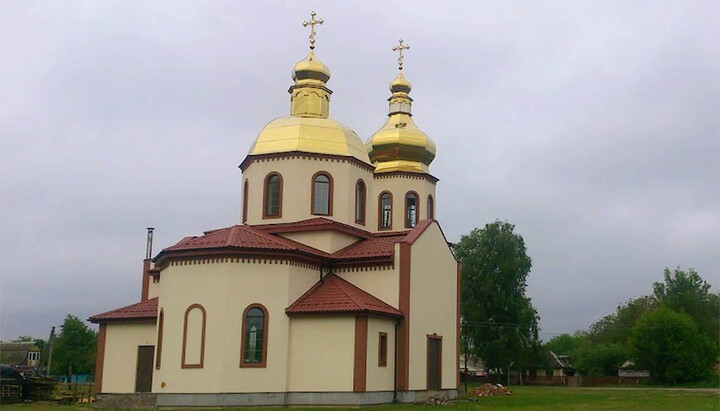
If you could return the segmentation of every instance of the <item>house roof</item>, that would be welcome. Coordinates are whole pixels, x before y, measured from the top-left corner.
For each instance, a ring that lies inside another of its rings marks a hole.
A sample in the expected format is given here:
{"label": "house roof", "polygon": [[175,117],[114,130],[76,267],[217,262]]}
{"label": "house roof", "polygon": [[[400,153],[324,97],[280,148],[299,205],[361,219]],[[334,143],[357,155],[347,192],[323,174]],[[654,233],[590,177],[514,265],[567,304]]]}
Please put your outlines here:
{"label": "house roof", "polygon": [[273,224],[253,225],[252,228],[271,233],[279,233],[309,231],[333,230],[347,233],[362,238],[369,238],[374,235],[368,231],[357,228],[347,224],[342,223],[322,217],[318,217],[310,219],[294,222]]}
{"label": "house roof", "polygon": [[403,313],[347,281],[334,274],[328,274],[286,309],[288,316],[307,314],[364,314],[397,317],[401,318]]}
{"label": "house roof", "polygon": [[25,342],[21,343],[4,343],[0,344],[0,363],[15,366],[20,365],[24,365],[27,359],[28,352],[35,351],[40,351],[34,342]]}
{"label": "house roof", "polygon": [[158,297],[157,297],[116,309],[92,316],[88,320],[94,323],[99,323],[113,321],[121,321],[136,320],[153,319],[157,319],[158,301]]}

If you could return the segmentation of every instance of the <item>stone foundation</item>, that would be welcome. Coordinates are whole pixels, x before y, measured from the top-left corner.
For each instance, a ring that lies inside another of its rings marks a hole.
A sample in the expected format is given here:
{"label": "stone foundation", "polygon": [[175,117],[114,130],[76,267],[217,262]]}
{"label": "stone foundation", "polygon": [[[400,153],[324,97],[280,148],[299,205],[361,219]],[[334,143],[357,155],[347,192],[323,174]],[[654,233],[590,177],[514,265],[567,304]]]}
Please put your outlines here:
{"label": "stone foundation", "polygon": [[[277,393],[189,393],[145,394],[97,394],[95,408],[112,408],[121,409],[165,407],[169,408],[186,407],[230,407],[255,406],[290,406],[297,405],[302,406],[313,405],[358,406],[393,403],[393,391],[376,391],[374,392],[299,392]],[[457,398],[457,389],[436,391],[397,391],[397,402],[411,403],[424,402],[432,395],[446,395],[451,399]]]}

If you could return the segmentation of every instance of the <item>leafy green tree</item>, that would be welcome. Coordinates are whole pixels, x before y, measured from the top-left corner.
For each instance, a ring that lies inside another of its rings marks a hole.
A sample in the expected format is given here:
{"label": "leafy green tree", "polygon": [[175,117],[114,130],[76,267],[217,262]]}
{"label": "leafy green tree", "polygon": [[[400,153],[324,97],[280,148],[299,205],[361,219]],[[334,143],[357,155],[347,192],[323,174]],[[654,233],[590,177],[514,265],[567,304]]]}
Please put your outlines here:
{"label": "leafy green tree", "polygon": [[469,354],[481,358],[489,370],[498,369],[504,370],[512,365],[519,369],[528,361],[528,357],[535,355],[538,341],[538,323],[539,317],[530,300],[525,294],[527,277],[532,267],[531,258],[527,255],[524,239],[514,232],[514,225],[506,222],[496,221],[487,225],[482,229],[475,228],[469,235],[464,235],[454,248],[456,256],[462,260],[462,287],[461,304],[464,338],[467,342]]}
{"label": "leafy green tree", "polygon": [[628,352],[625,344],[613,343],[593,343],[588,339],[582,343],[580,348],[576,350],[571,358],[573,366],[583,375],[592,377],[601,376],[617,375],[618,369],[628,358]]}
{"label": "leafy green tree", "polygon": [[716,356],[713,342],[706,336],[701,333],[690,315],[684,312],[677,312],[665,306],[661,306],[641,316],[632,332],[630,343],[630,349],[636,365],[641,368],[650,370],[652,378],[659,382],[675,384],[675,383],[699,381],[708,376],[716,362]]}
{"label": "leafy green tree", "polygon": [[87,325],[77,317],[69,314],[65,319],[61,328],[60,334],[54,342],[51,374],[62,375],[68,373],[69,367],[72,367],[73,374],[85,374],[92,373],[94,369],[96,346],[96,333],[86,326]]}
{"label": "leafy green tree", "polygon": [[588,335],[590,341],[597,344],[617,344],[626,345],[636,321],[646,312],[657,306],[657,299],[653,296],[644,296],[636,299],[631,299],[624,303],[618,306],[615,313],[608,315],[591,325]]}
{"label": "leafy green tree", "polygon": [[574,355],[582,346],[585,342],[586,335],[581,332],[579,332],[572,335],[564,333],[554,337],[546,343],[546,348],[559,355],[569,355],[572,361]]}
{"label": "leafy green tree", "polygon": [[720,344],[718,337],[720,333],[720,297],[710,292],[710,285],[701,278],[693,268],[685,271],[678,267],[671,272],[667,267],[664,271],[664,282],[657,282],[653,284],[654,296],[658,302],[675,311],[688,313],[698,326],[699,331],[715,342],[716,354]]}

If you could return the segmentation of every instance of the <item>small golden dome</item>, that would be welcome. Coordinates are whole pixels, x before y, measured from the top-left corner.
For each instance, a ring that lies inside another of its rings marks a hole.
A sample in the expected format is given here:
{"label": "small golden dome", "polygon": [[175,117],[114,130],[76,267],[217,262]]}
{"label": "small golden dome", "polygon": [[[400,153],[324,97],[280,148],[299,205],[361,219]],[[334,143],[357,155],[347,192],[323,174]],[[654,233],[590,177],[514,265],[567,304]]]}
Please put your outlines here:
{"label": "small golden dome", "polygon": [[436,154],[436,146],[430,137],[417,127],[412,118],[411,110],[412,100],[409,96],[411,84],[403,75],[401,70],[397,75],[390,85],[392,94],[389,100],[389,114],[386,123],[368,141],[366,146],[370,159],[376,167],[375,173],[399,171],[422,173],[429,173],[429,166]]}
{"label": "small golden dome", "polygon": [[309,54],[295,65],[292,74],[292,79],[297,82],[304,80],[315,80],[326,84],[331,74],[329,68],[317,58],[317,57],[312,49]]}
{"label": "small golden dome", "polygon": [[291,116],[286,116],[274,120],[267,124],[259,134],[248,155],[254,155],[298,151],[312,153],[336,155],[353,157],[367,164],[372,164],[362,141],[352,129],[330,118]]}
{"label": "small golden dome", "polygon": [[395,78],[390,85],[390,91],[393,93],[400,92],[409,93],[411,90],[411,84],[403,75],[402,71],[399,71],[398,75]]}

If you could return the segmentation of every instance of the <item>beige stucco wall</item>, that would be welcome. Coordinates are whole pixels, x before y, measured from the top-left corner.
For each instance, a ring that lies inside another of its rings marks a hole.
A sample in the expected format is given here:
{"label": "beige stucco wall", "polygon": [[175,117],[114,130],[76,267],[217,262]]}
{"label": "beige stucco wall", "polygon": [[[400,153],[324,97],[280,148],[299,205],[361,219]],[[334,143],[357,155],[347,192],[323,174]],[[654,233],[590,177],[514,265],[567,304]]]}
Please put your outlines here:
{"label": "beige stucco wall", "polygon": [[442,342],[442,389],[456,388],[456,375],[457,302],[456,298],[457,288],[457,265],[437,224],[433,223],[416,241],[411,248],[410,307],[410,339],[409,390],[424,390],[427,386],[427,335],[435,333],[443,337]]}
{"label": "beige stucco wall", "polygon": [[[394,383],[395,351],[395,319],[379,318],[370,317],[368,321],[367,365],[366,391],[389,391],[393,390]],[[378,364],[379,360],[379,333],[384,331],[387,335],[387,366],[381,368]]]}
{"label": "beige stucco wall", "polygon": [[152,275],[149,280],[148,295],[148,299],[151,299],[157,297],[159,292],[159,281],[154,283]]}
{"label": "beige stucco wall", "polygon": [[[248,183],[248,214],[247,224],[265,224],[297,221],[317,217],[311,214],[311,199],[312,177],[316,172],[323,171],[328,172],[333,178],[334,185],[333,204],[333,215],[324,217],[362,228],[363,225],[355,223],[355,187],[358,179],[363,179],[369,189],[372,184],[372,173],[352,163],[323,159],[295,158],[293,159],[275,159],[254,162],[245,169],[239,190],[241,191],[246,179]],[[263,185],[266,176],[273,171],[281,173],[283,180],[283,189],[282,218],[262,219],[263,196]],[[372,197],[368,197],[368,218],[371,215],[374,203]]]}
{"label": "beige stucco wall", "polygon": [[155,345],[156,331],[154,322],[124,322],[122,323],[107,323],[106,328],[106,335],[103,367],[102,388],[103,393],[131,393],[135,391],[136,373],[138,346],[145,345]]}
{"label": "beige stucco wall", "polygon": [[[164,331],[161,370],[156,370],[153,382],[153,392],[166,393],[272,392],[286,391],[289,320],[284,310],[319,279],[318,270],[274,262],[236,262],[230,259],[217,260],[185,265],[171,265],[163,270],[160,291],[159,308],[164,309]],[[246,307],[255,302],[265,306],[269,313],[267,366],[263,368],[240,368],[242,314]],[[184,314],[187,307],[197,302],[205,308],[207,315],[204,369],[181,369],[182,338]]]}
{"label": "beige stucco wall", "polygon": [[355,318],[351,316],[339,316],[337,317],[316,317],[296,318],[290,319],[290,339],[288,365],[288,391],[303,392],[353,391]]}
{"label": "beige stucco wall", "polygon": [[321,231],[285,233],[281,234],[282,236],[328,253],[333,253],[358,241],[359,237],[333,230],[319,230]]}
{"label": "beige stucco wall", "polygon": [[[399,265],[395,264],[394,266],[372,267],[363,268],[363,270],[357,271],[350,271],[340,270],[337,275],[390,305],[399,309]],[[399,255],[396,244],[395,256]]]}
{"label": "beige stucco wall", "polygon": [[418,222],[427,218],[427,196],[432,194],[434,202],[434,213],[437,217],[437,199],[435,193],[435,185],[424,179],[414,178],[403,175],[397,175],[395,176],[377,178],[373,180],[368,209],[370,217],[368,225],[368,230],[377,231],[378,225],[378,209],[379,195],[384,191],[390,191],[393,199],[392,206],[392,231],[396,231],[405,230],[405,196],[408,191],[414,191],[418,193],[419,199],[419,214]]}

